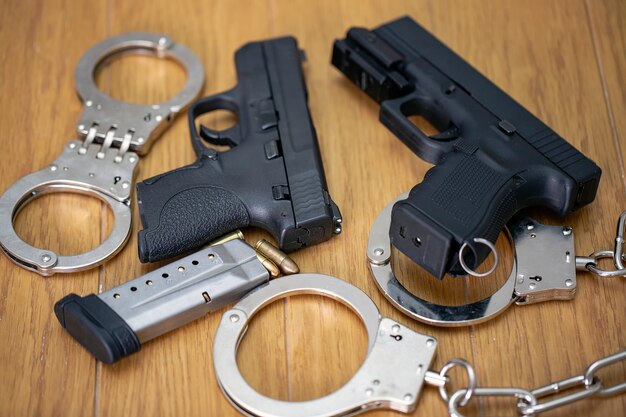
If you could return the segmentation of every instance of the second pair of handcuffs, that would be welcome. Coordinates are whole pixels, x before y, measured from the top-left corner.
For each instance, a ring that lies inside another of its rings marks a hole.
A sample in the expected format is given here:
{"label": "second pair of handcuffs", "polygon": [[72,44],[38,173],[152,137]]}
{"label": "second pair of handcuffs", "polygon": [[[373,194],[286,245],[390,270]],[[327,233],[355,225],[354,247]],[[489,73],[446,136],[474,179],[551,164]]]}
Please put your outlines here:
{"label": "second pair of handcuffs", "polygon": [[[77,125],[77,131],[82,140],[73,140],[67,143],[60,156],[47,167],[24,177],[15,182],[0,198],[0,246],[10,259],[20,266],[45,276],[89,269],[104,262],[119,252],[128,239],[131,228],[130,197],[140,154],[145,155],[153,143],[177,115],[200,94],[204,81],[203,66],[194,53],[166,36],[146,33],[128,33],[107,39],[89,49],[82,57],[75,71],[75,81],[78,94],[84,104],[83,113]],[[109,205],[114,215],[114,226],[109,237],[97,248],[81,254],[70,256],[61,256],[50,250],[36,248],[23,241],[14,230],[13,222],[21,209],[32,200],[44,194],[54,192],[69,192],[86,194],[97,197]],[[181,91],[174,97],[162,103],[151,105],[144,105],[122,102],[99,92],[94,80],[95,73],[99,67],[115,55],[129,52],[147,53],[162,58],[172,59],[181,63],[187,73],[187,80]]]}
{"label": "second pair of handcuffs", "polygon": [[[626,276],[622,248],[626,211],[619,218],[614,250],[597,251],[587,257],[575,256],[572,228],[544,225],[526,216],[516,216],[507,225],[507,236],[514,250],[515,255],[511,272],[505,284],[493,294],[481,300],[464,305],[452,306],[435,304],[425,300],[410,292],[396,278],[391,265],[391,246],[389,236],[389,229],[391,221],[391,210],[395,202],[406,198],[406,192],[388,204],[377,217],[370,231],[367,253],[370,270],[379,289],[388,300],[403,313],[419,321],[436,326],[455,327],[481,323],[498,315],[513,303],[521,305],[551,300],[568,300],[574,297],[576,289],[576,270],[584,270],[602,277]],[[488,272],[479,273],[464,267],[468,274],[476,276],[486,276],[494,271],[498,262],[498,255],[494,245],[485,239],[474,239],[490,247],[495,256],[495,262]],[[602,270],[597,262],[603,258],[613,258],[616,270]],[[460,247],[459,257],[462,261],[464,247]]]}
{"label": "second pair of handcuffs", "polygon": [[[257,417],[317,417],[350,416],[371,410],[384,408],[407,413],[415,411],[423,383],[438,387],[441,396],[447,404],[449,414],[454,417],[463,417],[461,410],[473,397],[506,396],[517,398],[517,409],[521,415],[532,416],[592,396],[610,396],[626,391],[626,381],[606,388],[597,374],[599,370],[626,359],[626,350],[595,361],[582,374],[532,390],[510,387],[488,388],[478,387],[473,366],[461,359],[454,359],[446,363],[439,372],[428,371],[435,355],[437,343],[434,337],[418,333],[389,318],[381,317],[376,306],[368,296],[356,287],[338,278],[317,274],[298,274],[271,281],[252,292],[223,314],[213,344],[213,360],[218,383],[230,403],[244,415]],[[297,294],[317,294],[332,298],[351,308],[364,323],[368,339],[367,357],[360,368],[346,384],[331,394],[314,400],[297,402],[282,401],[266,397],[249,386],[237,366],[237,349],[251,319],[265,306],[278,299]],[[446,392],[450,382],[447,371],[456,366],[466,369],[468,382],[467,387],[450,395]],[[553,399],[547,398],[568,389],[566,394]]]}
{"label": "second pair of handcuffs", "polygon": [[[626,392],[626,381],[607,387],[598,375],[600,370],[626,360],[626,350],[595,361],[581,374],[531,390],[515,387],[478,388],[473,367],[463,359],[449,360],[438,373],[428,370],[435,355],[437,343],[434,337],[418,333],[389,318],[382,318],[375,304],[361,290],[337,278],[316,274],[299,274],[271,282],[251,293],[223,315],[214,340],[213,357],[217,380],[228,401],[245,415],[257,417],[323,417],[356,415],[369,410],[384,408],[407,413],[414,412],[423,384],[437,386],[451,417],[463,417],[462,410],[475,397],[514,397],[519,415],[532,416],[590,397],[604,397]],[[365,324],[368,338],[368,349],[365,361],[352,378],[338,390],[324,397],[309,401],[295,402],[282,401],[266,397],[248,385],[237,366],[237,349],[250,321],[259,310],[277,299],[296,294],[318,294],[338,300],[352,309]],[[430,303],[408,292],[395,277],[390,265],[391,251],[388,235],[391,211],[394,201],[385,208],[374,223],[369,239],[368,256],[372,273],[379,287],[390,301],[404,313],[426,323],[445,326],[458,326],[478,323],[493,317],[515,302],[519,304],[538,302],[553,299],[572,299],[576,288],[576,269],[585,269],[600,276],[626,276],[623,264],[622,245],[626,212],[620,216],[614,251],[598,251],[587,257],[575,257],[572,228],[543,225],[527,217],[518,217],[508,225],[508,236],[515,250],[515,259],[511,274],[505,285],[493,295],[484,300],[463,306],[443,306]],[[457,365],[467,372],[467,386],[451,395],[446,392],[450,382],[448,371]],[[613,257],[616,271],[604,271],[598,265],[598,259]],[[487,245],[495,252],[495,247],[485,240]],[[479,275],[474,271],[467,270],[469,274]]]}

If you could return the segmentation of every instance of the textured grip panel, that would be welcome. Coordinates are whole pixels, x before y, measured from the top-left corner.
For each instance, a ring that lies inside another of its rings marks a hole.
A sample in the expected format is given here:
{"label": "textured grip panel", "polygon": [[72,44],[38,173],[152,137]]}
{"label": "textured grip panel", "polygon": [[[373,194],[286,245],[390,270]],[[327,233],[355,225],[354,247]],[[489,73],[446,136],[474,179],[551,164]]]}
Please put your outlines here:
{"label": "textured grip panel", "polygon": [[160,214],[158,227],[141,230],[138,236],[139,259],[143,262],[152,262],[168,258],[201,246],[213,239],[238,228],[249,226],[249,217],[247,209],[240,199],[233,193],[221,188],[209,186],[203,186],[185,190],[177,194],[166,203]]}
{"label": "textured grip panel", "polygon": [[[483,237],[495,244],[496,240],[506,224],[512,218],[519,208],[515,193],[512,189],[505,197],[499,201],[490,215],[491,215],[491,220],[486,228]],[[478,259],[479,264],[484,259]]]}
{"label": "textured grip panel", "polygon": [[476,158],[468,155],[464,155],[460,163],[458,163],[432,195],[432,202],[442,210],[445,211],[456,219],[462,222],[468,222],[476,215],[475,211],[478,207],[485,199],[490,197],[488,193],[492,193],[494,187],[503,182],[503,176]]}
{"label": "textured grip panel", "polygon": [[458,260],[458,252],[462,243],[467,243],[468,247],[464,254],[464,259],[470,268],[474,269],[489,255],[489,248],[483,244],[474,242],[474,238],[483,238],[495,243],[496,239],[506,223],[519,208],[516,192],[516,181],[512,173],[505,173],[491,167],[472,154],[457,151],[447,154],[443,162],[429,170],[423,182],[412,190],[408,199],[396,203],[392,212],[392,222],[390,230],[391,243],[417,263],[440,279],[447,273],[455,275],[466,275]]}

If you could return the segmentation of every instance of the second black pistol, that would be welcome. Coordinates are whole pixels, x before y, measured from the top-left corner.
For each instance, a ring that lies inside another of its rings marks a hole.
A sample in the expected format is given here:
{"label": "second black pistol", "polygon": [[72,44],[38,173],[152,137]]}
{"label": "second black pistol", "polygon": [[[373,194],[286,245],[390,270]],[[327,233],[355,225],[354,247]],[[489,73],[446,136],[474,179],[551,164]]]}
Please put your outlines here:
{"label": "second black pistol", "polygon": [[[412,189],[408,198],[398,202],[393,206],[390,234],[391,244],[435,276],[441,279],[447,273],[455,275],[475,274],[475,268],[485,259],[503,228],[517,211],[530,206],[544,206],[563,216],[594,201],[601,175],[599,167],[410,18],[404,17],[370,30],[363,28],[350,28],[346,38],[335,42],[331,62],[363,91],[380,104],[380,120],[418,156],[436,165],[428,171],[423,181]],[[409,116],[422,116],[440,132],[429,136],[410,121]]]}
{"label": "second black pistol", "polygon": [[[148,179],[137,185],[140,216],[144,229],[139,232],[139,257],[142,262],[158,261],[192,250],[227,232],[248,226],[255,226],[269,231],[284,251],[288,252],[325,241],[341,231],[341,214],[328,191],[316,135],[307,104],[307,92],[301,66],[304,56],[292,36],[265,41],[248,43],[238,50],[235,55],[238,83],[232,90],[197,101],[189,110],[189,127],[194,148],[198,158],[195,163]],[[203,126],[196,130],[196,117],[218,109],[229,110],[237,115],[239,123],[228,129],[218,132]],[[229,146],[230,150],[223,152],[205,146],[204,142],[216,145]]]}

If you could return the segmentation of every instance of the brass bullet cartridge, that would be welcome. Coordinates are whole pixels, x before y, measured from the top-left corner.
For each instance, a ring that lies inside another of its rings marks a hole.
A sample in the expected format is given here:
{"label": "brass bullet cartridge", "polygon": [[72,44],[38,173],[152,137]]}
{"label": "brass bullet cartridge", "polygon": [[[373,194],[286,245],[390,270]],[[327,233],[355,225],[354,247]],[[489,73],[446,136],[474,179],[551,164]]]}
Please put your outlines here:
{"label": "brass bullet cartridge", "polygon": [[299,267],[289,256],[264,239],[260,239],[255,246],[256,250],[262,254],[276,265],[277,265],[281,272],[286,275],[295,274],[299,273]]}
{"label": "brass bullet cartridge", "polygon": [[[269,273],[271,278],[276,278],[280,275],[281,271],[276,264],[269,259],[261,252],[257,248],[256,256],[260,263],[267,269]],[[244,236],[241,230],[237,229],[210,242],[208,246],[214,246],[222,244],[227,242],[231,240],[238,239],[244,240]]]}
{"label": "brass bullet cartridge", "polygon": [[261,263],[268,271],[270,275],[271,279],[276,278],[280,275],[280,270],[272,261],[267,258],[261,253],[257,251],[256,254],[257,258]]}
{"label": "brass bullet cartridge", "polygon": [[238,229],[234,231],[220,237],[210,242],[209,242],[208,246],[214,246],[225,243],[231,240],[238,239],[244,240],[244,236],[240,229]]}

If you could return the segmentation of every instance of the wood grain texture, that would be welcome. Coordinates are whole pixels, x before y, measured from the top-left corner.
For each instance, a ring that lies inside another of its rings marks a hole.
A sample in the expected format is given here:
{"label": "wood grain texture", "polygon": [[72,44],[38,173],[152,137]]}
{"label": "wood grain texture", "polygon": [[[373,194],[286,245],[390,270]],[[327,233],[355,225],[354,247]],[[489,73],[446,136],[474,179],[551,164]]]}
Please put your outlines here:
{"label": "wood grain texture", "polygon": [[[507,7],[494,8],[482,7],[482,13],[467,15],[461,18],[438,9],[440,23],[434,30],[442,29],[440,37],[511,95],[604,168],[602,182],[596,203],[567,218],[567,223],[574,227],[577,253],[585,254],[611,243],[616,217],[623,208],[624,193],[619,174],[620,163],[604,109],[602,85],[595,61],[589,28],[581,23],[587,18],[583,3],[568,2],[567,6],[551,2],[526,2],[522,4],[507,3]],[[616,313],[614,318],[625,317],[626,309],[619,293],[624,291],[625,280],[601,281],[579,273],[579,286],[574,303],[551,303],[515,308],[498,319],[476,329],[472,339],[481,382],[493,385],[504,385],[515,379],[521,386],[532,386],[532,381],[553,381],[569,375],[575,369],[582,369],[585,363],[626,345],[626,341],[618,323],[605,318]],[[587,402],[579,405],[577,414],[584,415],[600,412],[610,415],[623,415],[624,399],[622,399],[614,402]],[[515,346],[515,360],[502,353],[505,347]],[[553,415],[571,415],[572,410],[558,410]],[[479,59],[489,50],[489,57],[485,60]],[[572,33],[572,27],[587,28]],[[558,224],[557,219],[542,217]]]}
{"label": "wood grain texture", "polygon": [[[206,67],[205,96],[225,91],[237,83],[232,54],[245,42],[289,34],[297,37],[308,58],[305,67],[311,112],[317,130],[330,189],[344,216],[344,232],[331,241],[293,254],[303,271],[336,275],[365,290],[384,314],[440,341],[434,369],[454,357],[464,357],[475,365],[481,385],[534,387],[581,372],[590,361],[626,347],[626,280],[602,280],[580,272],[575,300],[513,307],[495,320],[479,326],[457,329],[432,328],[405,317],[385,301],[370,278],[364,256],[370,226],[382,206],[420,181],[429,168],[378,122],[378,107],[329,64],[332,42],[353,25],[373,27],[401,15],[410,15],[603,168],[603,178],[596,202],[564,220],[539,211],[542,222],[573,225],[577,254],[612,247],[616,217],[626,206],[624,171],[626,123],[626,39],[624,29],[626,9],[619,0],[502,1],[495,7],[487,0],[456,1],[338,2],[327,0],[216,2],[154,0],[143,5],[117,0],[83,2],[7,0],[0,7],[0,124],[5,152],[0,153],[0,191],[21,177],[50,163],[72,136],[82,108],[74,93],[73,70],[84,50],[105,37],[129,31],[162,32],[194,50]],[[0,312],[0,416],[238,416],[222,395],[214,378],[211,350],[220,314],[214,314],[145,344],[140,353],[109,367],[98,363],[61,329],[51,311],[54,302],[69,292],[84,294],[105,290],[160,266],[140,264],[137,258],[138,211],[133,203],[134,226],[130,241],[118,256],[100,268],[82,273],[44,278],[22,270],[1,255]],[[247,381],[266,396],[297,401],[325,395],[346,383],[365,357],[366,335],[355,314],[339,303],[312,295],[276,301],[257,315],[239,349],[238,362]],[[17,218],[17,230],[28,242],[70,253],[96,246],[105,237],[113,219],[102,205],[79,195],[45,197],[33,203]],[[98,82],[103,91],[126,100],[154,102],[174,93],[182,81],[181,72],[148,58],[124,58],[100,72]],[[506,255],[495,279],[431,279],[400,255],[394,257],[397,271],[406,286],[433,301],[457,303],[478,299],[495,290],[507,275],[513,255],[502,237],[497,246]],[[139,180],[194,161],[185,120],[181,116],[140,162]],[[584,401],[547,415],[620,416],[626,414],[626,397]],[[415,415],[440,416],[447,410],[434,389],[425,389]],[[487,401],[475,405],[472,415],[512,414],[512,403]],[[606,378],[625,378],[626,365],[612,367]],[[251,230],[248,238],[268,237],[263,231]],[[457,387],[462,384],[461,373],[453,373]],[[396,413],[378,411],[371,416],[392,416]]]}
{"label": "wood grain texture", "polygon": [[[596,55],[598,70],[603,77],[603,84],[606,106],[613,137],[617,148],[619,149],[622,160],[626,159],[626,145],[624,141],[626,137],[626,121],[624,117],[626,110],[626,59],[626,29],[623,23],[626,16],[626,3],[618,0],[605,0],[592,2],[587,0],[586,3]],[[622,179],[626,181],[626,177],[623,169],[621,173]]]}
{"label": "wood grain texture", "polygon": [[[82,53],[91,45],[106,36],[106,20],[90,21],[85,16],[106,16],[106,2],[97,1],[74,4],[70,1],[55,0],[35,4],[19,1],[3,2],[0,17],[0,37],[2,45],[0,52],[0,123],[3,127],[0,169],[0,189],[4,190],[20,177],[45,167],[56,157],[73,134],[81,109],[74,90],[73,71]],[[64,277],[58,276],[45,279],[16,267],[6,256],[0,256],[0,269],[4,272],[0,284],[0,415],[30,416],[79,416],[92,411],[96,393],[95,384],[95,359],[60,332],[52,311],[54,302],[69,292],[86,293],[97,291],[99,270],[93,270]],[[94,245],[99,239],[100,208],[98,203],[89,205],[87,211],[72,210],[79,199],[73,195],[34,202],[17,226],[22,235],[36,245],[50,245],[65,251]],[[40,228],[42,217],[50,219],[63,210],[70,210],[73,232],[87,229],[96,234],[80,233],[73,243],[72,235],[55,228]]]}

